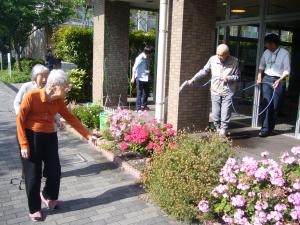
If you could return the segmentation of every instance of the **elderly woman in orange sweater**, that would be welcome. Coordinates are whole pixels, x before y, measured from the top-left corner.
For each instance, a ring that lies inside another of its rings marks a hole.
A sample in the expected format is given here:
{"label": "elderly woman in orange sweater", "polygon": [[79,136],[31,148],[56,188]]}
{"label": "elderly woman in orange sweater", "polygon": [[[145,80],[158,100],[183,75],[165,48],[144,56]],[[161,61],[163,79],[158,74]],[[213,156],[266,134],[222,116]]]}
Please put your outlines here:
{"label": "elderly woman in orange sweater", "polygon": [[[57,208],[60,183],[61,169],[58,152],[57,136],[53,127],[53,122],[57,113],[58,113],[84,137],[88,140],[92,140],[92,135],[81,123],[78,119],[69,112],[64,103],[64,99],[69,89],[69,84],[67,75],[61,70],[52,70],[48,78],[45,88],[28,92],[25,96],[21,104],[17,119],[17,131],[19,143],[21,147],[21,154],[23,158],[25,178],[25,184],[28,201],[29,211],[29,217],[34,221],[42,220],[41,207],[41,200],[45,203],[48,208]],[[48,167],[48,173],[44,189],[40,193],[41,184],[42,162]]]}

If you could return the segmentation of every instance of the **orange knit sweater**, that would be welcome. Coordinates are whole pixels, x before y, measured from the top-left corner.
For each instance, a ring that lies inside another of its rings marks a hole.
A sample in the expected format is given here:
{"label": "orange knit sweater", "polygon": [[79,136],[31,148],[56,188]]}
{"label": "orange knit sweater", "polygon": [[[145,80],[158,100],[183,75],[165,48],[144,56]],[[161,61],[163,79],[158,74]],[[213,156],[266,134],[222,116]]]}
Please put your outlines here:
{"label": "orange knit sweater", "polygon": [[90,134],[86,127],[84,127],[78,119],[73,115],[69,111],[65,105],[63,99],[56,100],[49,102],[46,97],[45,89],[40,89],[28,92],[23,98],[17,118],[17,132],[19,143],[22,149],[28,149],[29,145],[26,137],[25,130],[27,128],[33,130],[34,132],[51,133],[55,132],[53,125],[55,115],[58,113],[73,127],[84,137],[87,139]]}

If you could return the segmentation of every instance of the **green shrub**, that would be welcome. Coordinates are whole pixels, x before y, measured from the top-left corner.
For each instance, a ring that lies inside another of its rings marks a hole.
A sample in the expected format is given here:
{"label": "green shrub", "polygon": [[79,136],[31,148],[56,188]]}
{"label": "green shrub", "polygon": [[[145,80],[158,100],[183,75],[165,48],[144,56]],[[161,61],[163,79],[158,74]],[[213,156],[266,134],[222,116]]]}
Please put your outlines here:
{"label": "green shrub", "polygon": [[90,28],[85,28],[74,26],[63,26],[55,31],[52,38],[54,43],[54,52],[56,57],[61,59],[78,65],[78,68],[85,70],[88,74],[92,74],[93,50],[93,30]]}
{"label": "green shrub", "polygon": [[74,69],[67,72],[68,75],[70,80],[70,83],[72,87],[67,97],[67,101],[71,101],[75,100],[77,102],[87,102],[91,100],[92,92],[92,76],[81,69]]}
{"label": "green shrub", "polygon": [[89,128],[94,129],[100,128],[99,127],[99,115],[103,110],[102,106],[96,105],[87,106],[83,105],[79,105],[72,109],[72,113],[85,125]]}
{"label": "green shrub", "polygon": [[112,141],[114,140],[114,137],[113,137],[111,132],[109,128],[104,128],[106,129],[102,129],[100,130],[101,136],[101,137],[105,139],[105,140]]}
{"label": "green shrub", "polygon": [[199,218],[199,211],[197,205],[200,199],[210,199],[210,194],[212,190],[219,181],[219,172],[226,162],[229,156],[233,155],[232,147],[230,143],[222,141],[217,137],[213,135],[203,139],[192,137],[186,134],[182,134],[177,137],[175,147],[168,149],[163,153],[158,153],[154,154],[149,166],[145,171],[143,180],[145,187],[149,192],[152,199],[167,213],[180,220],[191,221]]}
{"label": "green shrub", "polygon": [[12,83],[22,83],[30,81],[31,78],[30,77],[29,73],[22,72],[16,71],[12,71],[12,76],[10,77],[8,73],[8,70],[2,70],[4,71],[0,71],[0,80],[5,82]]}
{"label": "green shrub", "polygon": [[[30,74],[31,71],[33,66],[37,64],[41,64],[43,65],[45,64],[44,60],[40,59],[26,58],[22,58],[20,61],[23,72],[26,73]],[[17,66],[15,62],[13,65],[13,69],[16,70],[17,70]]]}

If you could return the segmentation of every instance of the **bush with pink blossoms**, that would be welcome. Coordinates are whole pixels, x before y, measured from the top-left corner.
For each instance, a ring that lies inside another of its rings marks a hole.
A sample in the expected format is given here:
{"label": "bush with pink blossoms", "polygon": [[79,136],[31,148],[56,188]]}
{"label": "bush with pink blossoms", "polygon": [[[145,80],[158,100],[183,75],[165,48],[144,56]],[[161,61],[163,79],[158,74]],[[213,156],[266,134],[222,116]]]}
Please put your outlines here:
{"label": "bush with pink blossoms", "polygon": [[268,158],[269,153],[265,152],[262,153],[263,160],[256,160],[250,157],[244,157],[242,161],[238,161],[234,158],[230,158],[220,172],[220,184],[212,190],[210,202],[206,202],[206,199],[202,199],[199,204],[199,210],[202,217],[212,216],[221,220],[227,224],[255,225],[272,224],[280,225],[287,224],[300,224],[300,146],[291,149],[291,152],[284,153],[280,158],[280,163]]}
{"label": "bush with pink blossoms", "polygon": [[171,138],[175,135],[175,131],[172,128],[172,124],[162,124],[155,121],[142,124],[136,124],[131,127],[129,131],[124,137],[124,143],[122,143],[123,147],[126,142],[128,148],[122,148],[122,151],[132,150],[140,153],[143,155],[148,156],[155,152],[160,152],[164,150],[168,146],[172,146]]}
{"label": "bush with pink blossoms", "polygon": [[109,129],[111,133],[111,134],[116,140],[121,141],[123,140],[125,135],[129,132],[132,126],[136,124],[140,124],[141,122],[139,118],[138,116],[138,118],[133,115],[132,111],[128,110],[119,110],[115,112],[108,116],[107,122],[109,125]]}

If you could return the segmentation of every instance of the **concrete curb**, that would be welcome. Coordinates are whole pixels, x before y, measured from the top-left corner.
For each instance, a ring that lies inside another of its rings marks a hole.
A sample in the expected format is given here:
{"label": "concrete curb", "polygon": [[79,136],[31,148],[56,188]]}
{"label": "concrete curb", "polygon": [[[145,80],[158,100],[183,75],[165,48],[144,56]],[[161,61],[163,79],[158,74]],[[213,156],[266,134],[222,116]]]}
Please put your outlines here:
{"label": "concrete curb", "polygon": [[[101,153],[107,160],[117,164],[120,167],[125,171],[134,177],[138,180],[141,178],[141,171],[138,170],[133,167],[128,163],[124,161],[118,156],[114,155],[112,152],[102,149],[98,146],[88,143],[93,149]],[[85,138],[84,138],[73,128],[70,125],[66,124],[65,126],[67,131],[71,132],[82,140],[86,142],[87,142]]]}

